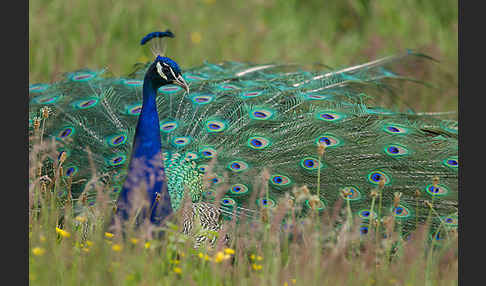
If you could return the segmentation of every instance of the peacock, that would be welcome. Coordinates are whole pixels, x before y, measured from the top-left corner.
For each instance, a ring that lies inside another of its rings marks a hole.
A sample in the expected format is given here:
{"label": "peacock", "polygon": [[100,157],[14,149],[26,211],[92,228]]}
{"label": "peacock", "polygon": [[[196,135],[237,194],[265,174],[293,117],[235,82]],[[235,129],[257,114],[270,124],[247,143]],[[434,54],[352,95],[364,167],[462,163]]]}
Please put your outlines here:
{"label": "peacock", "polygon": [[[163,56],[163,37],[175,37],[169,30],[147,34],[141,41],[142,45],[152,40],[155,59],[152,63],[137,63],[129,76],[117,77],[104,70],[82,69],[67,73],[58,82],[30,84],[29,89],[29,128],[33,133],[43,112],[50,113],[41,137],[56,143],[56,152],[43,165],[43,172],[48,175],[53,165],[63,161],[63,179],[69,180],[71,194],[75,199],[84,196],[92,204],[96,202],[96,189],[89,183],[95,168],[105,186],[111,190],[111,197],[122,217],[127,215],[131,192],[143,182],[151,205],[150,221],[156,225],[181,207],[187,197],[193,206],[184,216],[184,233],[190,233],[194,221],[198,216],[204,228],[217,231],[225,221],[242,218],[256,218],[260,210],[274,210],[281,204],[289,201],[299,206],[302,216],[314,211],[323,213],[338,201],[344,201],[363,223],[362,233],[367,231],[368,221],[392,215],[401,225],[404,233],[426,220],[432,208],[435,217],[432,221],[437,227],[456,228],[458,223],[458,125],[456,120],[443,119],[434,115],[400,111],[374,104],[378,100],[392,100],[398,96],[394,84],[414,80],[394,71],[400,63],[430,59],[425,55],[409,50],[399,54],[336,70],[317,64],[311,66],[281,63],[259,64],[228,61],[216,64],[205,62],[200,66],[182,71],[174,60]],[[377,192],[381,198],[378,208]]]}

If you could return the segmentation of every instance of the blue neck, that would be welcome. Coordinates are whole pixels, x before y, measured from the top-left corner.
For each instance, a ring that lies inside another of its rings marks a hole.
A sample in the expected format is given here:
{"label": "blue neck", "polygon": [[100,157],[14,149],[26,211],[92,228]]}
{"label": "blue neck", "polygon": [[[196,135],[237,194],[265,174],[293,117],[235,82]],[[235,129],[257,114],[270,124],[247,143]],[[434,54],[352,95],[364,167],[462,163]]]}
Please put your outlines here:
{"label": "blue neck", "polygon": [[156,155],[161,152],[161,141],[159,121],[156,103],[156,90],[152,87],[152,83],[148,80],[144,80],[143,87],[143,98],[142,109],[137,124],[132,152],[132,158],[142,158],[140,157],[152,158]]}
{"label": "blue neck", "polygon": [[[146,191],[147,196],[150,202],[150,209],[145,211],[147,215],[151,209],[150,218],[151,222],[158,225],[169,215],[173,212],[170,201],[170,197],[168,192],[161,154],[162,153],[159,121],[156,103],[156,95],[157,91],[146,74],[143,85],[143,100],[142,109],[137,123],[130,162],[129,164],[127,177],[118,200],[118,209],[121,213],[123,219],[127,219],[130,207],[130,197],[136,193],[136,190],[141,188]],[[155,201],[158,192],[160,197],[159,202]]]}

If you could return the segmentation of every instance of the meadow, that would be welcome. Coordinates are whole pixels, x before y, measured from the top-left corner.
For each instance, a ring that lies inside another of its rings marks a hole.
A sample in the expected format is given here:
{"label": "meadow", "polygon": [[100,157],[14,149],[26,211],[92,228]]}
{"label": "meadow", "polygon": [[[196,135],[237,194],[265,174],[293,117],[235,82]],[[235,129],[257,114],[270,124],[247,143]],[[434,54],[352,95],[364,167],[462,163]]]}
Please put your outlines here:
{"label": "meadow", "polygon": [[[320,216],[315,212],[301,222],[290,220],[291,227],[280,229],[284,214],[291,214],[296,211],[292,205],[285,205],[271,213],[262,212],[254,223],[240,228],[229,222],[221,233],[203,233],[209,237],[216,236],[217,245],[194,248],[191,239],[181,234],[180,212],[175,214],[161,239],[154,237],[154,230],[147,224],[136,230],[129,224],[126,233],[108,231],[106,227],[113,211],[113,198],[100,182],[94,182],[98,189],[97,204],[91,205],[83,198],[57,197],[58,192],[70,193],[70,182],[62,179],[62,164],[54,166],[54,177],[44,178],[36,166],[56,147],[40,140],[43,125],[50,119],[46,118],[30,136],[33,148],[29,154],[29,280],[31,285],[349,285],[458,285],[458,259],[457,232],[451,228],[441,240],[434,239],[435,232],[422,225],[409,237],[404,237],[396,231],[398,222],[391,218],[385,222],[368,222],[365,229],[356,214],[338,212],[347,202],[330,207]],[[96,69],[106,68],[115,76],[129,74],[136,62],[146,62],[153,59],[149,49],[139,45],[141,37],[149,31],[171,29],[177,37],[168,42],[167,54],[178,62],[184,70],[205,62],[218,62],[226,60],[260,63],[287,62],[306,64],[319,62],[335,68],[358,64],[403,51],[408,48],[422,52],[438,60],[410,71],[413,76],[434,86],[419,86],[403,91],[403,107],[423,112],[453,111],[452,117],[457,119],[458,86],[458,3],[454,0],[406,0],[402,1],[340,0],[325,1],[269,0],[228,1],[216,0],[140,1],[118,0],[29,0],[29,83],[54,82],[64,73],[86,67]],[[228,244],[222,239],[227,232],[230,238]],[[432,206],[429,213],[430,219],[435,216]]]}

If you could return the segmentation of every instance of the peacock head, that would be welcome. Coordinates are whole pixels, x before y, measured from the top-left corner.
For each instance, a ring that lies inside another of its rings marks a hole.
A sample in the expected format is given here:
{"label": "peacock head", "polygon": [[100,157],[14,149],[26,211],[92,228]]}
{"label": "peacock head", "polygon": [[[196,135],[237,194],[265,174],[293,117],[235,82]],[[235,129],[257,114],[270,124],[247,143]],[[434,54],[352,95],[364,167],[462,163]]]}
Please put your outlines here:
{"label": "peacock head", "polygon": [[181,71],[177,63],[173,60],[167,57],[162,57],[158,55],[155,60],[149,68],[146,74],[146,79],[152,80],[152,83],[156,89],[164,85],[173,84],[180,86],[186,90],[186,92],[189,92],[189,88],[187,84],[183,78]]}
{"label": "peacock head", "polygon": [[146,79],[150,80],[155,88],[159,88],[164,85],[173,84],[181,86],[189,93],[189,88],[182,76],[181,71],[177,63],[173,60],[164,56],[165,48],[163,40],[165,38],[172,38],[176,36],[169,30],[164,31],[166,32],[152,32],[143,37],[141,41],[141,45],[145,45],[148,41],[152,43],[152,53],[157,57],[147,71],[145,80]]}

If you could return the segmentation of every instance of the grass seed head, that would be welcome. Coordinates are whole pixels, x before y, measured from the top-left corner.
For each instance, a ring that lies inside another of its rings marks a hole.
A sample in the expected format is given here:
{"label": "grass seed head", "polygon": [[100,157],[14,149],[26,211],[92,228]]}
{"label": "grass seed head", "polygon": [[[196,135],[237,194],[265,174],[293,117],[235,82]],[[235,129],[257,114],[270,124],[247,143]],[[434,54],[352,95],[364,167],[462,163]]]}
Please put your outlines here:
{"label": "grass seed head", "polygon": [[318,196],[316,195],[314,195],[309,198],[309,204],[313,210],[319,209],[318,208],[320,205],[320,200]]}
{"label": "grass seed head", "polygon": [[383,189],[385,185],[385,178],[382,176],[379,181],[379,185],[378,183],[380,189]]}
{"label": "grass seed head", "polygon": [[47,119],[49,117],[50,109],[50,108],[46,106],[47,107],[43,107],[41,110],[42,118]]}
{"label": "grass seed head", "polygon": [[421,196],[421,193],[419,189],[416,189],[414,193],[415,197],[417,197],[417,198]]}
{"label": "grass seed head", "polygon": [[434,176],[432,180],[433,182],[433,184],[436,188],[439,183],[439,177],[438,176]]}
{"label": "grass seed head", "polygon": [[400,199],[402,195],[402,193],[400,192],[395,192],[394,195],[393,204],[394,202],[394,207],[398,207],[399,203],[400,203]]}
{"label": "grass seed head", "polygon": [[317,148],[317,152],[321,158],[323,156],[325,152],[326,146],[325,144],[321,142],[322,143],[319,143]]}
{"label": "grass seed head", "polygon": [[38,117],[34,118],[33,122],[34,130],[37,130],[35,131],[39,130],[40,126],[40,118],[36,118]]}
{"label": "grass seed head", "polygon": [[65,159],[66,161],[67,155],[65,151],[62,151],[61,156],[60,154],[59,162],[60,164],[64,163]]}
{"label": "grass seed head", "polygon": [[374,198],[378,196],[378,194],[377,190],[373,189],[370,193],[370,195],[373,199]]}

